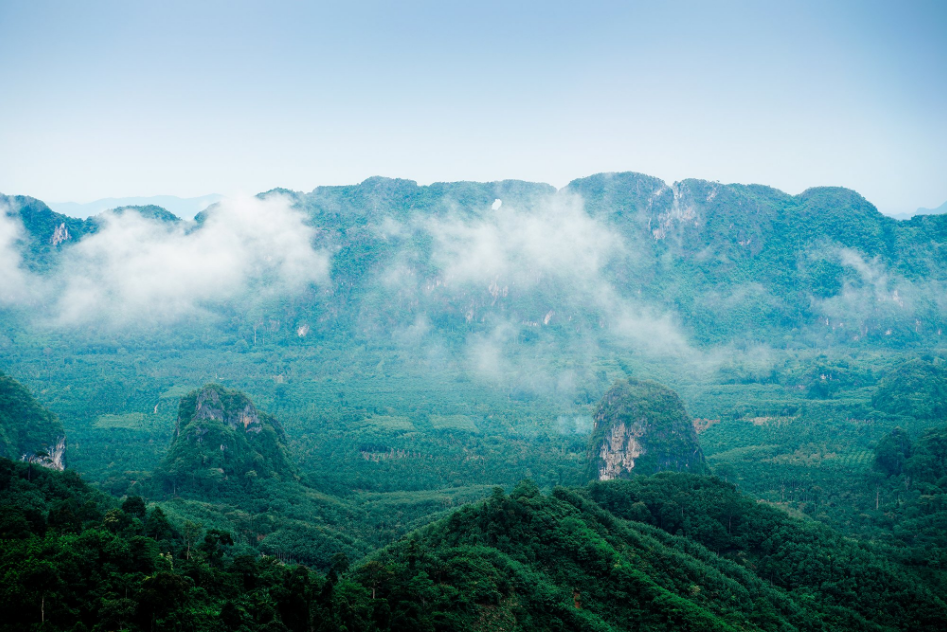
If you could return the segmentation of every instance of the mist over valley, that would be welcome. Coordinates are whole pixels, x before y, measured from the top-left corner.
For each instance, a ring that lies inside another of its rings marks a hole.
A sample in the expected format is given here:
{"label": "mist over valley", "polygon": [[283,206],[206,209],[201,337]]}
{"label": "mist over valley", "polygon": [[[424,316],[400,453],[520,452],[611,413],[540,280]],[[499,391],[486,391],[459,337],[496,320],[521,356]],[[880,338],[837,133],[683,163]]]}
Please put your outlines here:
{"label": "mist over valley", "polygon": [[56,2],[0,2],[0,508],[0,632],[940,632],[947,628],[947,76],[947,4],[924,0],[764,3],[743,1],[453,2]]}
{"label": "mist over valley", "polygon": [[[836,532],[875,543],[866,569],[897,563],[887,589],[915,591],[934,627],[943,604],[926,582],[940,582],[940,564],[923,557],[928,546],[940,546],[940,510],[918,502],[941,489],[917,483],[940,458],[946,375],[943,347],[946,215],[891,220],[852,190],[817,187],[795,197],[767,187],[691,180],[670,184],[638,173],[610,173],[575,180],[563,188],[518,181],[418,184],[375,176],[357,185],[222,199],[188,222],[157,206],[117,207],[84,220],[56,213],[34,197],[4,196],[0,225],[3,301],[0,359],[15,397],[36,416],[19,435],[9,434],[20,423],[10,416],[5,449],[31,481],[34,467],[77,470],[90,485],[115,498],[148,500],[146,520],[113,529],[119,538],[141,531],[171,556],[181,537],[184,564],[218,564],[219,556],[259,555],[325,572],[321,591],[339,581],[345,564],[368,559],[348,581],[380,589],[366,574],[384,570],[392,589],[414,573],[398,557],[439,529],[469,528],[466,516],[511,502],[598,503],[630,524],[655,525],[681,542],[647,545],[678,547],[690,536],[722,559],[749,554],[773,570],[778,559],[747,539],[719,541],[687,517],[695,508],[733,534],[735,509],[722,510],[714,494],[745,494],[775,511],[752,520],[791,520],[793,529],[829,529],[806,537],[827,545]],[[574,571],[544,575],[553,594],[574,584],[587,586],[552,621],[566,621],[592,608],[604,626],[632,616],[594,605],[611,591],[580,558]],[[690,594],[685,616],[649,606],[645,620],[674,627],[694,617],[715,621],[758,620],[762,601],[738,612]],[[821,592],[816,608],[832,613],[839,628],[899,629],[905,614],[877,620],[870,609]],[[532,621],[537,595],[513,587],[503,564],[494,568],[503,616]],[[813,588],[787,583],[762,599],[805,629],[814,621],[802,605],[775,605]],[[167,616],[178,606],[138,605],[128,620]],[[524,549],[468,534],[461,537],[518,557]],[[308,614],[338,624],[339,604],[329,600]],[[566,555],[555,547],[535,551],[537,570]],[[187,533],[206,533],[204,553],[191,555]],[[677,579],[652,577],[653,589],[671,596]],[[481,618],[492,598],[473,597],[467,611]],[[456,573],[456,562],[426,558],[439,572]],[[594,487],[655,479],[644,488]],[[416,622],[432,616],[427,610],[397,615]],[[610,525],[614,546],[631,535]],[[913,459],[915,441],[935,460]],[[386,596],[401,609],[415,596]],[[457,554],[430,541],[436,556]]]}

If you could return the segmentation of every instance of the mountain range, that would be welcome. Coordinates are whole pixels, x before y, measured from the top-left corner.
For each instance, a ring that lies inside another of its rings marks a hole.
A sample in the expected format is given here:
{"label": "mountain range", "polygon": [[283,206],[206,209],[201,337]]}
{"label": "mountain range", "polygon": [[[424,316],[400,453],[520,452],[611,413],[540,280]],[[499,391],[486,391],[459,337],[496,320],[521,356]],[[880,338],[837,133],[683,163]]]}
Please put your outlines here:
{"label": "mountain range", "polygon": [[[439,183],[422,187],[411,181],[374,177],[354,186],[320,187],[309,193],[275,190],[256,196],[263,202],[285,201],[311,231],[310,247],[328,259],[329,278],[318,281],[324,290],[303,300],[293,299],[276,335],[292,336],[301,328],[322,335],[341,330],[359,334],[402,330],[423,319],[451,335],[489,330],[501,321],[536,335],[591,333],[627,338],[640,345],[664,343],[676,337],[705,345],[747,338],[773,343],[788,333],[814,341],[857,343],[865,338],[906,344],[941,335],[947,320],[943,298],[947,274],[947,215],[924,215],[902,222],[883,215],[856,192],[839,188],[815,188],[793,196],[768,187],[689,180],[671,184],[638,173],[614,173],[579,179],[558,191],[549,185],[516,181]],[[2,198],[27,231],[25,265],[35,270],[52,270],[73,244],[99,231],[102,215],[83,220],[61,215],[32,197]],[[196,231],[210,218],[231,223],[226,204],[217,203],[196,215]],[[256,243],[255,256],[267,256]]]}

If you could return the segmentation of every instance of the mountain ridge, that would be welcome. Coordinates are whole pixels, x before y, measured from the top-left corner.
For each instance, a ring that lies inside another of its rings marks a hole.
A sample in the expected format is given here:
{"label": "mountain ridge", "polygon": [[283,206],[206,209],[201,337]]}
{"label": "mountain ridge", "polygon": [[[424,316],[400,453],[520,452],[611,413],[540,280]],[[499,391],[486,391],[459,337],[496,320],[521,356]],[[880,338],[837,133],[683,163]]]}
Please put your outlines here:
{"label": "mountain ridge", "polygon": [[[947,215],[919,216],[902,222],[886,216],[857,192],[841,187],[813,187],[795,196],[764,185],[723,184],[694,178],[671,183],[632,171],[579,177],[560,190],[546,184],[517,181],[436,183],[422,186],[411,180],[372,177],[356,185],[317,187],[308,193],[277,189],[257,195],[262,199],[282,195],[316,233],[311,247],[331,254],[331,292],[298,307],[293,319],[311,329],[324,322],[324,333],[338,329],[326,316],[350,309],[377,314],[373,328],[406,328],[427,308],[456,330],[515,314],[520,324],[542,322],[544,327],[560,330],[566,325],[553,315],[559,313],[575,322],[595,323],[609,306],[560,303],[563,269],[550,261],[525,262],[549,267],[538,283],[522,281],[519,286],[501,278],[519,274],[501,260],[500,278],[486,279],[485,272],[469,273],[462,285],[443,283],[452,266],[443,259],[469,248],[462,239],[493,239],[502,250],[509,232],[537,224],[554,237],[557,221],[567,220],[590,231],[586,238],[613,245],[602,263],[587,272],[612,287],[617,299],[678,318],[683,334],[700,345],[727,342],[749,330],[769,342],[795,329],[838,342],[856,343],[865,338],[910,342],[933,336],[947,328],[947,316],[939,306],[937,286],[947,283]],[[98,221],[62,217],[34,198],[5,198],[22,220],[28,236],[27,266],[37,271],[53,268],[61,252],[97,230]],[[390,270],[400,268],[435,289],[392,309],[377,303],[393,297],[381,287]],[[599,250],[599,242],[577,242],[569,236],[559,248],[585,248],[577,264]],[[218,203],[201,212],[192,226],[198,231],[221,208]],[[451,249],[444,253],[432,252],[434,245]]]}

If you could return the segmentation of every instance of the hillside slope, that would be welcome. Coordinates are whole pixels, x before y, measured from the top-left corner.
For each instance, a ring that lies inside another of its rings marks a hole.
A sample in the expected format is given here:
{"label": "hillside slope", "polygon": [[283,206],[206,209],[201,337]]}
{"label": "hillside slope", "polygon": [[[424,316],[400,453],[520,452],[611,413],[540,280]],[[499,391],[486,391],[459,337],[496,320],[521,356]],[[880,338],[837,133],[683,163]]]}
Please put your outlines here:
{"label": "hillside slope", "polygon": [[[465,508],[382,552],[355,574],[363,582],[378,584],[378,593],[392,604],[391,621],[406,629],[623,630],[938,630],[947,614],[947,606],[911,574],[869,548],[847,540],[825,528],[802,523],[742,495],[718,479],[671,473],[595,484],[584,490],[557,489],[545,497],[529,482],[521,484],[507,497],[498,490],[490,500]],[[717,539],[727,540],[729,547],[716,553]],[[685,524],[680,523],[681,502],[685,502]]]}
{"label": "hillside slope", "polygon": [[[27,465],[0,459],[0,578],[0,630],[22,630],[46,620],[44,629],[187,629],[199,632],[224,629],[309,631],[510,630],[678,631],[728,630],[940,630],[947,606],[909,573],[874,550],[755,502],[717,479],[670,473],[542,493],[526,480],[507,495],[498,488],[490,499],[467,506],[355,564],[343,555],[335,555],[325,575],[254,553],[225,530],[170,519],[163,509],[133,496],[119,503],[87,487],[73,472],[27,472]],[[685,507],[684,524],[676,523],[680,505]]]}
{"label": "hillside slope", "polygon": [[63,428],[58,418],[35,399],[26,388],[14,379],[0,372],[0,456],[20,460],[27,460],[51,468],[61,470],[65,467],[66,440]]}

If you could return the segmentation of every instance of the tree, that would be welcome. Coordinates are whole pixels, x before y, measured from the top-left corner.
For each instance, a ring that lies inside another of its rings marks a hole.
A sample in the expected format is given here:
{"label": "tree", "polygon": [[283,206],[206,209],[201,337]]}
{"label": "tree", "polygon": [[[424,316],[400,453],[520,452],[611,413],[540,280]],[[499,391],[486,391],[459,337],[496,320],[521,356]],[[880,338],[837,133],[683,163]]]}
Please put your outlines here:
{"label": "tree", "polygon": [[155,507],[148,515],[145,524],[145,534],[157,540],[169,539],[175,537],[175,531],[161,507]]}
{"label": "tree", "polygon": [[890,476],[903,474],[906,461],[912,456],[913,446],[909,436],[901,427],[897,427],[881,439],[875,449],[875,466]]}
{"label": "tree", "polygon": [[376,560],[372,560],[361,567],[359,572],[366,582],[371,590],[372,600],[376,598],[377,589],[393,577],[393,571],[387,566],[381,563]]}
{"label": "tree", "polygon": [[38,560],[29,567],[22,577],[22,581],[25,587],[38,598],[41,624],[46,622],[46,604],[47,596],[58,589],[62,582],[56,569],[51,563],[45,560]]}
{"label": "tree", "polygon": [[141,520],[145,520],[146,514],[146,507],[143,497],[137,496],[129,496],[123,503],[121,508],[128,516],[137,518]]}
{"label": "tree", "polygon": [[186,559],[191,560],[191,548],[196,542],[200,534],[202,528],[202,524],[189,521],[186,521],[184,527],[184,536],[186,548]]}
{"label": "tree", "polygon": [[149,628],[154,630],[156,619],[167,614],[178,607],[185,606],[191,584],[186,577],[166,572],[161,572],[145,579],[141,583],[142,588],[139,598],[139,618],[150,622]]}
{"label": "tree", "polygon": [[45,450],[41,449],[35,452],[34,452],[27,457],[28,469],[28,481],[31,481],[32,471],[32,467],[34,462],[40,462],[45,459],[49,459],[49,453]]}
{"label": "tree", "polygon": [[199,545],[198,549],[203,553],[210,564],[217,567],[221,566],[223,558],[223,546],[232,546],[234,543],[230,533],[216,529],[211,529],[205,535],[203,542]]}

